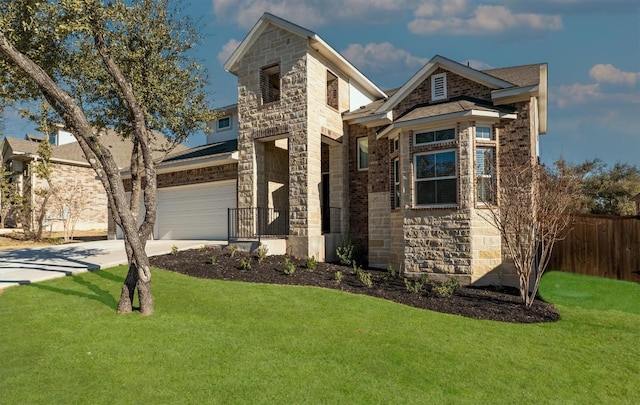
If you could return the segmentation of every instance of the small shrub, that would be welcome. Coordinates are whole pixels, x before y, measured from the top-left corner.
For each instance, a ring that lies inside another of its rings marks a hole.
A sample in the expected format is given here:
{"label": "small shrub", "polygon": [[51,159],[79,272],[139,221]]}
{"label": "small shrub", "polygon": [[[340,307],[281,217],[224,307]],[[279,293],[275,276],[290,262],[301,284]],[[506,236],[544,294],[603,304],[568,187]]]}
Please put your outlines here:
{"label": "small shrub", "polygon": [[354,256],[355,245],[351,244],[347,238],[342,246],[338,246],[336,250],[336,254],[339,259],[341,264],[348,266],[354,264],[353,256]]}
{"label": "small shrub", "polygon": [[460,282],[456,277],[452,277],[447,280],[443,282],[436,286],[434,286],[432,290],[440,297],[447,298],[451,297],[456,290],[460,287]]}
{"label": "small shrub", "polygon": [[285,258],[285,260],[283,272],[287,275],[293,275],[295,272],[295,266],[292,261],[288,258]]}
{"label": "small shrub", "polygon": [[373,283],[372,276],[370,272],[365,272],[358,268],[357,274],[360,281],[365,287],[369,288],[373,287]]}
{"label": "small shrub", "polygon": [[264,244],[260,244],[260,245],[256,250],[258,258],[258,262],[261,263],[266,257],[268,253],[268,246]]}
{"label": "small shrub", "polygon": [[212,265],[216,265],[217,263],[217,257],[216,255],[212,255],[211,258],[211,263]]}
{"label": "small shrub", "polygon": [[398,277],[398,273],[395,270],[391,264],[389,264],[387,268],[387,272],[386,273],[383,277],[383,280],[386,281],[391,280],[389,279],[394,279]]}
{"label": "small shrub", "polygon": [[204,252],[206,249],[206,247],[207,246],[203,245],[199,248],[198,249],[199,252]]}
{"label": "small shrub", "polygon": [[344,277],[343,273],[339,270],[334,273],[334,279],[339,283],[341,283]]}
{"label": "small shrub", "polygon": [[251,259],[249,258],[244,258],[240,260],[240,266],[242,270],[251,270]]}
{"label": "small shrub", "polygon": [[428,276],[426,275],[420,276],[422,277],[412,279],[404,278],[404,282],[405,286],[407,292],[415,294],[418,294],[421,290],[424,285],[428,282]]}
{"label": "small shrub", "polygon": [[179,250],[179,248],[175,245],[173,245],[171,249],[171,255],[175,255],[174,256],[178,254]]}
{"label": "small shrub", "polygon": [[315,256],[311,256],[306,259],[306,263],[305,264],[307,269],[311,270],[312,271],[316,269],[318,264],[316,258],[315,260]]}
{"label": "small shrub", "polygon": [[237,246],[235,245],[230,245],[229,244],[228,249],[230,253],[230,257],[232,258],[234,257],[237,250]]}

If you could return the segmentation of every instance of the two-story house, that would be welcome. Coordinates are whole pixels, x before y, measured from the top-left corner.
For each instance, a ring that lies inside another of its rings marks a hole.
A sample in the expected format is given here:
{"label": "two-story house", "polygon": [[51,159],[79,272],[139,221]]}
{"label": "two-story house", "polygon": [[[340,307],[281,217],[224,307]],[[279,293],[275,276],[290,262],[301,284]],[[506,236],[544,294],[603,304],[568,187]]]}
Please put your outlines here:
{"label": "two-story house", "polygon": [[[522,161],[537,165],[538,137],[547,131],[547,65],[536,64],[481,71],[436,55],[399,89],[383,91],[313,32],[266,12],[227,61],[224,68],[238,77],[238,104],[225,108],[207,145],[186,154],[187,159],[177,158],[165,175],[186,187],[193,176],[181,170],[182,161],[211,173],[199,182],[213,185],[226,180],[237,198],[198,212],[201,224],[206,216],[228,219],[226,237],[278,237],[285,242],[285,252],[296,256],[334,259],[335,247],[347,237],[364,249],[370,266],[383,267],[391,266],[409,274],[454,275],[469,283],[492,275],[501,277],[502,251],[500,235],[481,211],[493,201],[495,186],[500,180],[500,156],[518,156]],[[182,204],[187,207],[193,198],[185,187]],[[237,154],[228,149],[237,135]]]}

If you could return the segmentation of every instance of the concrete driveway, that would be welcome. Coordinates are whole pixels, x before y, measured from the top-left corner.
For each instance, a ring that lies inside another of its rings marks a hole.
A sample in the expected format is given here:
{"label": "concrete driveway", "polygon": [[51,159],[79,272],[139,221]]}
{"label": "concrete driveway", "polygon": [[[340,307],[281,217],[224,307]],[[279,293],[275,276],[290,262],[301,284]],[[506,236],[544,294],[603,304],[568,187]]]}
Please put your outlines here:
{"label": "concrete driveway", "polygon": [[[123,240],[106,240],[102,241],[87,242],[32,248],[0,251],[0,290],[12,286],[32,283],[105,268],[127,263],[127,259]],[[227,241],[201,240],[155,240],[147,242],[146,252],[150,256],[165,254],[171,252],[172,246],[177,246],[179,250],[198,248],[204,245],[226,245]]]}

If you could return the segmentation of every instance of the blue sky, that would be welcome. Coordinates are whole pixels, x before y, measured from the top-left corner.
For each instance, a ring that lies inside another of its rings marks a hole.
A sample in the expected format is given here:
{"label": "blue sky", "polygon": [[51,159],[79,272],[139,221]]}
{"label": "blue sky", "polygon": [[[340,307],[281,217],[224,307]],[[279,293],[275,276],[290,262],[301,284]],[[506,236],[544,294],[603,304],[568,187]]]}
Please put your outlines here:
{"label": "blue sky", "polygon": [[[211,82],[210,94],[215,106],[233,104],[237,101],[236,78],[223,70],[222,65],[262,14],[267,11],[314,31],[383,89],[402,86],[427,60],[437,54],[481,69],[544,62],[549,64],[549,129],[540,142],[543,161],[550,162],[562,156],[575,163],[598,157],[610,164],[620,161],[640,166],[640,1],[631,0],[383,0],[192,0],[185,11],[199,20],[203,28],[204,40],[197,53],[208,68]],[[18,120],[8,111],[5,133],[21,137],[31,126]],[[188,145],[195,146],[204,142],[204,136],[195,136]]]}

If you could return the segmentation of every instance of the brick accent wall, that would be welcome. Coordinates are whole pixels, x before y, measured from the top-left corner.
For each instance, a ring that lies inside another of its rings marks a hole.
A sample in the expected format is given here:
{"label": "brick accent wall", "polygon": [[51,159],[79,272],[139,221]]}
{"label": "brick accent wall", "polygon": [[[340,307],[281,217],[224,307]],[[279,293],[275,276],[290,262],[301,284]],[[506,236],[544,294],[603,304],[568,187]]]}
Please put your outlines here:
{"label": "brick accent wall", "polygon": [[[369,171],[359,171],[357,165],[357,139],[364,136],[368,137],[376,135],[369,133],[374,131],[358,125],[350,125],[349,130],[349,231],[352,241],[362,245],[367,250],[369,230],[368,229],[369,204],[368,206],[369,182]],[[370,156],[370,165],[371,163],[371,154]]]}
{"label": "brick accent wall", "polygon": [[[211,182],[226,180],[236,179],[237,175],[237,162],[228,164],[171,172],[157,175],[157,180],[158,188],[162,188],[178,186]],[[124,186],[126,192],[130,192],[132,187],[131,179],[123,179]]]}
{"label": "brick accent wall", "polygon": [[[432,74],[437,74],[446,73],[447,85],[447,99],[437,101],[445,103],[448,99],[460,96],[467,96],[490,101],[491,99],[491,89],[487,87],[441,68],[439,68]],[[395,107],[393,111],[394,117],[398,117],[410,110],[418,104],[432,103],[431,98],[431,76],[429,76]]]}

